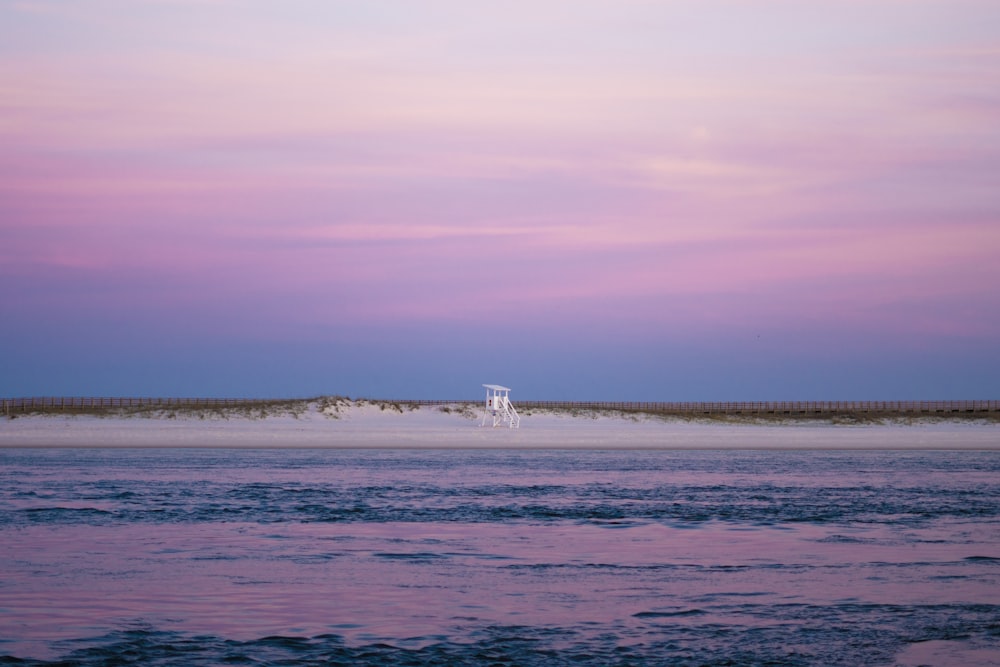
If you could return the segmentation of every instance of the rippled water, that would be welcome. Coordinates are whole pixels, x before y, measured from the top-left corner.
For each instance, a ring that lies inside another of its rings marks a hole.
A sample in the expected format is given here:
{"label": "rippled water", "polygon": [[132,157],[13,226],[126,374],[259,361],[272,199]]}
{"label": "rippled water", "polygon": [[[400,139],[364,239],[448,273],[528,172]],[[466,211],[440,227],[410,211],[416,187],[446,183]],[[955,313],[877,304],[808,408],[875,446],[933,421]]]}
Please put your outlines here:
{"label": "rippled water", "polygon": [[0,450],[0,664],[350,664],[835,665],[1000,664],[1000,457],[995,452],[617,451],[149,450]]}

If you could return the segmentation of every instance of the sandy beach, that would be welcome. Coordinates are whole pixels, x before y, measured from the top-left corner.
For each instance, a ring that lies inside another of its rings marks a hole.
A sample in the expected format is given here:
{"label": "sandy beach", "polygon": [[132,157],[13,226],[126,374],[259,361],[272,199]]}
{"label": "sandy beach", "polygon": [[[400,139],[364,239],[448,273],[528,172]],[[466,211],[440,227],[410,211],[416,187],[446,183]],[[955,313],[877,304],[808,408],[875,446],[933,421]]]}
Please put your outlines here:
{"label": "sandy beach", "polygon": [[123,416],[67,415],[32,415],[0,420],[0,447],[314,447],[337,448],[494,448],[781,449],[1000,449],[1000,424],[972,421],[921,421],[862,424],[834,424],[829,422],[725,423],[614,413],[580,413],[532,411],[522,414],[520,429],[480,427],[481,410],[460,406],[429,406],[400,409],[359,400],[331,408],[312,404],[300,414],[280,414],[258,417],[197,413],[172,416],[166,413]]}

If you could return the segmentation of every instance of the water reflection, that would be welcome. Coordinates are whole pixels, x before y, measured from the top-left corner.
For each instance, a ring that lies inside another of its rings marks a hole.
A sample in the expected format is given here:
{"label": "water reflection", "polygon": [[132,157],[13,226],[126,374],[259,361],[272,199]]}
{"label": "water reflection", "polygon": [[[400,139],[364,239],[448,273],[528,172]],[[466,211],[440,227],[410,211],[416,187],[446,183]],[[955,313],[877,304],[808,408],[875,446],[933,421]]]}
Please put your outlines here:
{"label": "water reflection", "polygon": [[[670,644],[680,656],[757,660],[801,655],[872,663],[888,659],[918,641],[952,641],[942,628],[961,636],[966,657],[996,639],[998,577],[998,463],[987,453],[923,454],[894,460],[889,454],[850,453],[797,457],[788,453],[607,453],[593,452],[435,453],[196,452],[68,453],[4,453],[1,530],[4,543],[0,655],[56,659],[82,638],[104,647],[124,631],[168,637],[175,643],[203,637],[252,645],[269,637],[315,638],[304,643],[267,644],[267,650],[289,653],[370,650],[374,644],[465,660],[458,646],[505,651],[526,637],[560,655],[639,657]],[[855,643],[854,653],[842,653],[844,636]]]}

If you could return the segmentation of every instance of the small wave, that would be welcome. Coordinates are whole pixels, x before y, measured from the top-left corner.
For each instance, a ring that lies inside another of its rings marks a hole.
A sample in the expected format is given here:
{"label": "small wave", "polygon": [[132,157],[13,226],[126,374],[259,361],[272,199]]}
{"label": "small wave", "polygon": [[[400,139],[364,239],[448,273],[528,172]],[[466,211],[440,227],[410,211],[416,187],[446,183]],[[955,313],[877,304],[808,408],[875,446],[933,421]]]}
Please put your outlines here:
{"label": "small wave", "polygon": [[61,518],[71,521],[78,521],[83,520],[87,517],[110,516],[112,512],[104,509],[93,507],[37,507],[27,508],[22,511],[34,519],[42,518],[42,520],[50,519],[52,520]]}
{"label": "small wave", "polygon": [[399,553],[395,552],[377,552],[372,555],[379,558],[394,560],[402,560],[423,561],[438,560],[448,558],[447,554],[442,554],[430,552]]}
{"label": "small wave", "polygon": [[831,544],[866,544],[871,545],[880,544],[884,541],[871,538],[866,538],[849,536],[838,534],[834,534],[821,539],[817,540],[818,543]]}
{"label": "small wave", "polygon": [[[162,630],[148,626],[112,632],[102,637],[62,641],[52,647],[62,653],[54,661],[0,654],[0,664],[46,667],[73,665],[92,667],[114,664],[165,666],[196,664],[394,665],[620,665],[643,664],[697,665],[711,664],[826,665],[892,664],[893,657],[914,643],[939,640],[972,644],[996,642],[998,605],[951,605],[905,606],[848,602],[830,605],[792,604],[748,604],[650,609],[633,614],[636,623],[616,622],[597,624],[579,623],[562,626],[524,625],[477,626],[471,617],[458,627],[415,636],[379,637],[351,641],[336,633],[305,636],[274,634],[247,641]],[[349,632],[350,625],[336,626]]]}
{"label": "small wave", "polygon": [[654,611],[638,612],[632,617],[646,619],[687,617],[704,615],[706,612],[700,609],[685,609],[687,610],[669,611]]}

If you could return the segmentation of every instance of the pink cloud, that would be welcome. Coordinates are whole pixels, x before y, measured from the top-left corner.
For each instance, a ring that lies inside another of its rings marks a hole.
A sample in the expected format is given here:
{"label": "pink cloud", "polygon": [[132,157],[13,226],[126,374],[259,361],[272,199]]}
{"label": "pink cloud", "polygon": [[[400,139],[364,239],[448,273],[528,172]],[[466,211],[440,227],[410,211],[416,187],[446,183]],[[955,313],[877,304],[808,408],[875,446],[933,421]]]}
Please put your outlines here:
{"label": "pink cloud", "polygon": [[[251,13],[236,22],[247,34],[195,27],[183,45],[169,28],[186,20],[168,6],[91,17],[69,10],[61,16],[81,27],[83,42],[0,58],[1,215],[8,238],[0,256],[24,280],[60,267],[113,278],[149,271],[168,286],[154,298],[172,299],[188,288],[191,302],[258,297],[282,317],[330,325],[346,317],[381,325],[434,319],[499,320],[520,313],[537,321],[602,321],[606,313],[649,330],[811,321],[817,326],[996,333],[994,319],[949,305],[956,296],[971,293],[993,305],[999,237],[993,175],[1000,153],[989,83],[996,82],[996,51],[960,34],[949,44],[919,44],[879,23],[855,25],[861,6],[821,11],[858,41],[856,48],[785,2],[733,10],[748,20],[760,10],[784,24],[717,24],[685,3],[671,9],[636,2],[613,12],[603,3],[584,3],[579,17],[548,7],[531,26],[502,18],[497,6],[483,9],[436,2],[469,18],[455,34],[419,22],[419,30],[397,30],[368,17],[346,16],[365,30],[297,28],[292,19],[271,26]],[[710,49],[690,35],[664,45],[659,27],[675,23],[728,39]],[[297,41],[257,40],[270,30],[301,35]],[[484,295],[492,271],[502,274],[504,291]],[[884,18],[899,9],[882,2],[875,13]],[[569,20],[572,34],[547,30]],[[198,280],[216,286],[199,293]]]}

